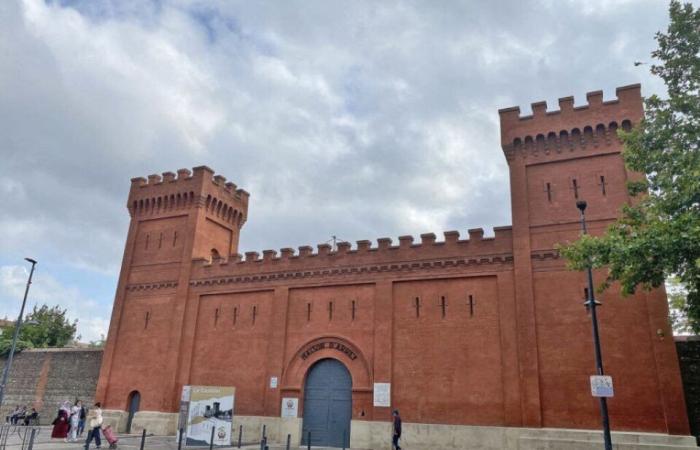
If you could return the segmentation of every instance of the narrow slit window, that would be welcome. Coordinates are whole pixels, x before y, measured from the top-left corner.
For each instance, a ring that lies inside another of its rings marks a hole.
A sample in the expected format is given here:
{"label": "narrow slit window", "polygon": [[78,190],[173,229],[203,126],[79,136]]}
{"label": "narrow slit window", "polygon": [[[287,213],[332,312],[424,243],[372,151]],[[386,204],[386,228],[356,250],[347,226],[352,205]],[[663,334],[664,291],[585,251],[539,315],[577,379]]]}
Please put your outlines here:
{"label": "narrow slit window", "polygon": [[150,321],[150,311],[147,311],[145,314],[144,330],[145,329],[147,329]]}
{"label": "narrow slit window", "polygon": [[238,313],[238,308],[236,305],[233,310],[233,324],[235,327],[237,323]]}
{"label": "narrow slit window", "polygon": [[329,321],[332,321],[333,317],[333,301],[329,301],[328,307],[329,317]]}
{"label": "narrow slit window", "polygon": [[603,196],[606,196],[606,185],[605,176],[601,175],[600,176],[600,183],[601,189]]}
{"label": "narrow slit window", "polygon": [[574,193],[575,200],[579,198],[579,187],[577,179],[573,178],[575,179],[572,179],[572,186]]}
{"label": "narrow slit window", "polygon": [[172,246],[175,247],[177,243],[177,237],[178,239],[177,231],[175,231],[173,235],[173,241]]}
{"label": "narrow slit window", "polygon": [[447,305],[446,298],[445,296],[441,296],[440,303],[441,311],[441,315],[443,319],[446,317],[446,311]]}
{"label": "narrow slit window", "polygon": [[311,303],[307,303],[307,322],[309,322],[311,318]]}
{"label": "narrow slit window", "polygon": [[356,312],[356,301],[354,300],[352,300],[351,307],[352,308],[351,310],[352,312],[351,317],[353,321],[355,320]]}
{"label": "narrow slit window", "polygon": [[162,231],[159,236],[158,249],[162,248],[163,235]]}
{"label": "narrow slit window", "polygon": [[468,301],[470,317],[473,317],[474,315],[474,308],[475,304],[474,299],[472,294],[468,295]]}
{"label": "narrow slit window", "polygon": [[547,196],[547,200],[551,203],[552,199],[552,193],[551,184],[548,182],[547,181],[545,188]]}
{"label": "narrow slit window", "polygon": [[150,234],[148,234],[146,235],[145,244],[145,249],[148,250],[150,237]]}
{"label": "narrow slit window", "polygon": [[420,308],[421,306],[420,301],[420,297],[415,297],[414,301],[414,305],[416,314],[416,318],[420,318]]}
{"label": "narrow slit window", "polygon": [[254,305],[252,311],[252,324],[254,325],[256,321],[257,313],[257,306]]}

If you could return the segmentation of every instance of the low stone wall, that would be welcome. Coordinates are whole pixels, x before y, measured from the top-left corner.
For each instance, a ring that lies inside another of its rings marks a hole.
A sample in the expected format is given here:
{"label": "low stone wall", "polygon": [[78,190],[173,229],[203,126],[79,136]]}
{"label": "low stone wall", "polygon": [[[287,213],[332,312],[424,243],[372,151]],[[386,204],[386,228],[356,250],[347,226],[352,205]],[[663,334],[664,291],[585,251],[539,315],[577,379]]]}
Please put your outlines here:
{"label": "low stone wall", "polygon": [[[15,355],[9,375],[2,408],[0,408],[0,421],[4,422],[6,415],[18,405],[25,405],[29,408],[34,407],[39,411],[42,424],[48,424],[54,419],[60,402],[67,400],[74,401],[77,397],[90,406],[93,402],[102,356],[102,349],[62,349],[27,349]],[[0,371],[5,369],[6,357],[0,359]]]}
{"label": "low stone wall", "polygon": [[700,336],[680,336],[675,338],[683,383],[688,414],[692,434],[698,439],[698,444],[700,444]]}

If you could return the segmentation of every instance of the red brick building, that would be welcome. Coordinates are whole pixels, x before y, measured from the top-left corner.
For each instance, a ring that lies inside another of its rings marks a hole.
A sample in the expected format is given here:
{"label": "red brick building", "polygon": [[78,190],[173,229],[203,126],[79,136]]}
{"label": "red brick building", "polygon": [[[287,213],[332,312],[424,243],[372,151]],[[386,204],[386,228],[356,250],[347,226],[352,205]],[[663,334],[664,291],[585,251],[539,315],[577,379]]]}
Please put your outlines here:
{"label": "red brick building", "polygon": [[[433,233],[367,242],[309,247],[238,254],[239,234],[246,221],[249,194],[206,167],[132,179],[128,202],[131,220],[96,397],[118,418],[123,418],[136,391],[140,400],[133,424],[173,433],[182,385],[236,386],[235,419],[249,427],[267,423],[269,433],[298,435],[326,420],[328,436],[343,428],[354,447],[376,448],[389,442],[385,434],[393,407],[401,410],[408,440],[419,442],[434,429],[453,435],[472,436],[480,430],[497,440],[515,432],[516,440],[540,439],[548,428],[600,429],[598,403],[590,394],[588,377],[595,372],[589,318],[583,305],[585,281],[583,274],[567,271],[554,245],[576,239],[580,232],[576,199],[587,199],[589,230],[600,234],[629,199],[624,182],[636,176],[625,169],[616,130],[636,125],[643,115],[639,84],[617,89],[617,99],[604,102],[602,92],[588,93],[587,105],[574,107],[573,97],[559,99],[559,110],[548,112],[545,102],[534,103],[532,116],[522,117],[518,108],[501,109],[501,145],[510,169],[513,226],[496,227],[490,237],[481,229],[469,229],[467,237],[448,230],[440,240]],[[599,315],[605,369],[615,380],[615,397],[609,400],[612,429],[683,435],[689,434],[677,357],[669,324],[665,291],[657,290],[622,299],[614,289],[604,295]],[[374,383],[390,383],[390,407],[374,405]],[[280,419],[282,398],[298,398],[298,418]],[[313,397],[317,389],[331,397]]]}

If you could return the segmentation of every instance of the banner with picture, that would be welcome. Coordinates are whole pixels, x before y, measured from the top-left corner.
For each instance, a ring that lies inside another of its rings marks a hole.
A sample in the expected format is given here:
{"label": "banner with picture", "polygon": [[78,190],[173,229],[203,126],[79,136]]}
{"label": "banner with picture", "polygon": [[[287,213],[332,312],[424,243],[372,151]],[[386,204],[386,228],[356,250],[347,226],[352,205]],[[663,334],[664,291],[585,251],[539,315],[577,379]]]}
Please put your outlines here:
{"label": "banner with picture", "polygon": [[190,386],[188,416],[185,442],[187,446],[209,446],[212,435],[212,429],[214,429],[213,440],[213,445],[220,446],[231,446],[231,431],[235,397],[235,387],[207,386]]}

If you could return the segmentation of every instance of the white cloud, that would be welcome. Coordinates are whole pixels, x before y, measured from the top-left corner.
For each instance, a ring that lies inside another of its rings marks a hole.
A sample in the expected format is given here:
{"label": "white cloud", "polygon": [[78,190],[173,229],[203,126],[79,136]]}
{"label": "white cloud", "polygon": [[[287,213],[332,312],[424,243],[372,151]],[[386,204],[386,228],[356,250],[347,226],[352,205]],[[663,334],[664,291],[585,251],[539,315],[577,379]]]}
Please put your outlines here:
{"label": "white cloud", "polygon": [[[106,336],[109,323],[109,311],[94,300],[83,295],[78,287],[64,285],[50,275],[36,271],[28,295],[25,315],[32,310],[33,306],[45,304],[51,307],[55,305],[67,310],[67,316],[71,321],[78,318],[78,328],[77,335],[85,342],[98,339],[102,336]],[[0,267],[0,316],[15,320],[19,314],[24,293],[29,274],[25,267],[6,265]]]}
{"label": "white cloud", "polygon": [[[626,0],[624,4],[540,1],[466,2],[250,2],[168,1],[147,3],[125,0],[7,0],[0,3],[0,192],[4,202],[0,225],[0,265],[29,254],[54,265],[53,281],[65,286],[63,299],[76,307],[91,302],[61,269],[109,275],[116,281],[129,219],[124,205],[131,177],[206,164],[251,193],[250,217],[242,233],[242,251],[321,243],[334,234],[350,240],[456,230],[510,223],[507,167],[499,145],[497,108],[549,99],[643,81],[647,94],[664,88],[631,62],[647,58],[654,45],[653,34],[667,23],[664,1]],[[115,283],[107,283],[95,300],[95,317],[108,318]],[[90,334],[105,324],[82,317]]]}

